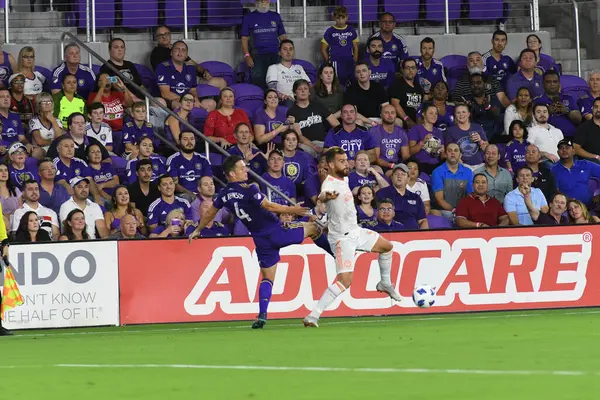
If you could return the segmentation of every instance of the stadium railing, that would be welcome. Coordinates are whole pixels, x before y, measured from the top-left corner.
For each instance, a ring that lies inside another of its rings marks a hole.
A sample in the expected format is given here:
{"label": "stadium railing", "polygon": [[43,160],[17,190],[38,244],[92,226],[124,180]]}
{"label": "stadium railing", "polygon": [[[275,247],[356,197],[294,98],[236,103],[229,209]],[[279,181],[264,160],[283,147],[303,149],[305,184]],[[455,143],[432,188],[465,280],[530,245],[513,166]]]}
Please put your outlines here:
{"label": "stadium railing", "polygon": [[[73,34],[69,32],[64,32],[61,37],[61,49],[63,49],[66,42],[74,42],[87,51],[90,56],[95,58],[102,64],[106,66],[124,82],[133,87],[145,96],[147,104],[151,103],[176,119],[199,138],[204,141],[206,150],[206,157],[210,162],[210,146],[214,150],[226,157],[230,155],[228,152],[218,145],[211,141],[202,133],[187,121],[183,119],[176,113],[164,106],[153,96],[145,89],[138,85],[115,68],[102,57]],[[291,204],[296,204],[287,195],[283,193],[277,188],[250,169],[249,168],[248,174],[261,184],[265,186],[271,191],[276,193]],[[160,140],[176,152],[180,150],[163,136],[155,133]],[[220,185],[224,185],[224,183],[219,181]]]}

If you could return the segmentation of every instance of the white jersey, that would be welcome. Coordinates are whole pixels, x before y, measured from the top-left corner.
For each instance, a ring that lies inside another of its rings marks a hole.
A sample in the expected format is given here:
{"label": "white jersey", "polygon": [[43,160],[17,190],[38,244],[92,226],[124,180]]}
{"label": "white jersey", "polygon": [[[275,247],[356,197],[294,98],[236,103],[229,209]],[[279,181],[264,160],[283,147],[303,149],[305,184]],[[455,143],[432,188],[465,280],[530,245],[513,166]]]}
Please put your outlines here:
{"label": "white jersey", "polygon": [[330,200],[325,203],[327,212],[328,226],[329,232],[328,236],[331,238],[340,238],[349,232],[359,228],[357,221],[357,214],[353,195],[348,183],[348,176],[343,179],[335,178],[329,175],[322,184],[321,193],[326,192],[336,192],[340,195],[334,200]]}
{"label": "white jersey", "polygon": [[14,232],[18,229],[21,219],[26,212],[31,211],[35,212],[37,215],[40,228],[47,231],[51,239],[56,240],[59,238],[53,238],[52,233],[52,226],[59,228],[59,225],[57,215],[54,211],[48,208],[38,204],[38,208],[34,209],[32,208],[25,202],[22,207],[16,210],[12,216],[10,230]]}
{"label": "white jersey", "polygon": [[33,95],[37,95],[43,91],[43,86],[46,80],[44,75],[38,71],[34,71],[34,79],[27,78],[25,79],[24,90],[24,94],[28,96]]}
{"label": "white jersey", "polygon": [[[52,125],[46,126],[41,122],[40,118],[36,116],[32,118],[29,122],[29,128],[32,133],[37,130],[38,130],[42,139],[47,140],[54,140],[56,135]],[[57,120],[58,126],[62,128],[62,123],[59,118]]]}
{"label": "white jersey", "polygon": [[92,137],[99,141],[103,146],[112,146],[113,144],[112,130],[108,124],[104,122],[102,122],[98,131],[94,129],[91,123],[86,123],[86,134],[88,137]]}
{"label": "white jersey", "polygon": [[288,68],[280,63],[269,66],[267,71],[266,80],[267,85],[271,85],[276,83],[276,91],[288,96],[294,96],[293,90],[293,86],[296,81],[300,79],[304,79],[311,83],[309,78],[301,65],[293,64]]}

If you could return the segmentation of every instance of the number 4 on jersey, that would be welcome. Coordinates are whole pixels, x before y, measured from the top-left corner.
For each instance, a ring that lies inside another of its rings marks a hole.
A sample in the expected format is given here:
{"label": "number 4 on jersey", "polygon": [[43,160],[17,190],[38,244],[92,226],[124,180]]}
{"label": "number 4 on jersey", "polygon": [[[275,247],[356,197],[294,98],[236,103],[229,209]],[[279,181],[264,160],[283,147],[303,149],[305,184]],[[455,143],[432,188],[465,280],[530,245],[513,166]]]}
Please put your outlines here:
{"label": "number 4 on jersey", "polygon": [[244,220],[244,219],[248,221],[249,222],[253,221],[252,220],[250,217],[243,209],[239,208],[238,203],[239,202],[235,202],[234,205],[236,215],[239,219]]}

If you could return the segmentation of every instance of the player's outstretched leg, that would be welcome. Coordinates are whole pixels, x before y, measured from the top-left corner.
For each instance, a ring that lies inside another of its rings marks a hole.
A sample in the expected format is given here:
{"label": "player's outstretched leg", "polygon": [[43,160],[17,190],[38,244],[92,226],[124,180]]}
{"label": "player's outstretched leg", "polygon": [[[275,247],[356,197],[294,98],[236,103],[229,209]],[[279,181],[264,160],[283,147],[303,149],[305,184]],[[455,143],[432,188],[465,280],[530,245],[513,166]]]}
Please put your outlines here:
{"label": "player's outstretched leg", "polygon": [[380,236],[371,251],[374,252],[379,253],[378,260],[380,270],[381,280],[376,286],[377,291],[386,293],[394,300],[400,302],[401,298],[399,294],[395,289],[391,281],[391,267],[393,252],[392,253],[393,246],[388,240]]}
{"label": "player's outstretched leg", "polygon": [[259,289],[259,312],[257,320],[252,324],[252,329],[262,329],[267,321],[267,312],[270,301],[272,294],[272,288],[276,269],[276,265],[269,268],[261,268],[261,273],[263,277],[260,284]]}
{"label": "player's outstretched leg", "polygon": [[353,272],[346,272],[338,275],[338,280],[328,287],[316,305],[311,312],[303,321],[304,327],[318,327],[318,322],[322,312],[328,308],[335,300],[339,296],[350,286],[352,279]]}

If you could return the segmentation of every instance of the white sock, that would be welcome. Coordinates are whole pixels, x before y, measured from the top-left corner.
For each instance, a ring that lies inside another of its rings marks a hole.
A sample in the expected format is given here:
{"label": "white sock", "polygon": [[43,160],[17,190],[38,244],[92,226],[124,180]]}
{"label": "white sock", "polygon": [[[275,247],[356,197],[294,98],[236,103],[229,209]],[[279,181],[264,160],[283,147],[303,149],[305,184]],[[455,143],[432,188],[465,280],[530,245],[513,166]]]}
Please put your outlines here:
{"label": "white sock", "polygon": [[318,319],[323,311],[332,303],[333,303],[336,298],[343,293],[347,289],[339,282],[335,282],[327,288],[315,307],[311,312],[310,316]]}
{"label": "white sock", "polygon": [[378,257],[378,261],[380,269],[381,281],[386,285],[391,285],[391,277],[390,279],[391,271],[391,267],[393,252],[391,251],[386,253],[380,253]]}

